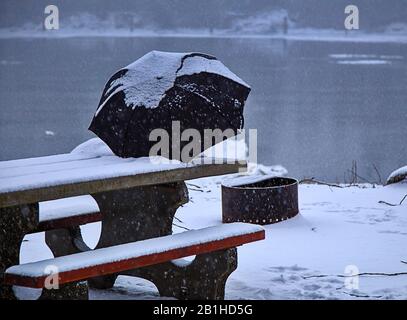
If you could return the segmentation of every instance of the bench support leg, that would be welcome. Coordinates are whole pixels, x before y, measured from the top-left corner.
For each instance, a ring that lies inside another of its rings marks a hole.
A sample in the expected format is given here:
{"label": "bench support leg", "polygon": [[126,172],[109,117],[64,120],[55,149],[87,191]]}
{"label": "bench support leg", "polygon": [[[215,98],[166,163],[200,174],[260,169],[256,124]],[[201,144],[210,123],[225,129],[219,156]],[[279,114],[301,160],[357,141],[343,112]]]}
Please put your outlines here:
{"label": "bench support leg", "polygon": [[51,289],[49,290],[45,288],[43,289],[42,294],[39,300],[88,300],[88,286],[85,280],[84,282],[76,282],[60,285],[59,289]]}
{"label": "bench support leg", "polygon": [[[138,187],[114,191],[105,192],[91,195],[96,201],[103,216],[101,234],[99,242],[96,248],[100,248],[152,238],[168,235],[172,233],[172,226],[173,218],[179,206],[188,202],[188,191],[184,182],[178,182],[159,185]],[[89,285],[94,288],[101,289],[107,289],[112,288],[118,275],[110,275],[89,279]]]}
{"label": "bench support leg", "polygon": [[[188,202],[188,192],[184,182],[138,187],[114,191],[105,192],[92,195],[96,201],[103,216],[101,236],[96,249],[168,235],[172,234],[172,224],[175,213],[179,206]],[[160,264],[127,271],[120,274],[144,278],[153,282],[157,287],[162,296],[175,297],[179,299],[214,300],[224,299],[226,281],[229,276],[237,267],[237,251],[235,247],[199,255],[189,264],[171,261]],[[81,237],[78,229],[55,230],[47,232],[46,240],[52,251],[57,256],[88,250]],[[113,287],[118,274],[113,274],[94,278],[88,280],[89,286],[98,289],[108,289]],[[48,299],[48,291],[43,297]],[[66,245],[60,245],[61,240]]]}
{"label": "bench support leg", "polygon": [[17,299],[12,289],[12,286],[5,285],[3,282],[3,275],[6,269],[14,265],[18,265],[19,263],[20,246],[25,235],[33,231],[37,228],[39,222],[38,211],[38,204],[28,204],[30,205],[25,205],[2,208],[0,208],[0,299],[9,299],[13,300]]}
{"label": "bench support leg", "polygon": [[[45,232],[45,239],[46,243],[53,253],[54,257],[58,257],[90,250],[90,249],[84,242],[81,233],[80,226],[70,228],[49,230]],[[75,282],[61,285],[59,289],[49,290],[44,287],[40,300],[88,300],[88,285],[86,281],[82,282]]]}
{"label": "bench support leg", "polygon": [[237,267],[237,251],[235,247],[229,249],[217,251],[196,256],[196,257],[190,264],[182,265],[182,262],[169,262],[133,270],[127,272],[124,274],[144,278],[154,283],[158,289],[161,296],[173,297],[184,300],[224,300],[226,280],[229,276]]}

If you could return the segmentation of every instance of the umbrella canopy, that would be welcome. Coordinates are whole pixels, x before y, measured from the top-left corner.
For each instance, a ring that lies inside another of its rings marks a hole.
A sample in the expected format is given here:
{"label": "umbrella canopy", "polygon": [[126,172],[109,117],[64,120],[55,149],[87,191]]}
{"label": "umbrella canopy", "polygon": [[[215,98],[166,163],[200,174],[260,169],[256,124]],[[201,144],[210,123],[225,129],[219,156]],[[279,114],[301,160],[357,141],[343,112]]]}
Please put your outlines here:
{"label": "umbrella canopy", "polygon": [[[157,141],[150,141],[150,133],[155,129],[164,129],[169,134],[170,145],[179,143],[181,150],[189,141],[174,141],[173,133],[174,121],[179,121],[181,133],[186,129],[196,129],[204,138],[204,129],[233,130],[235,135],[243,126],[243,108],[250,91],[250,87],[213,56],[200,53],[176,53],[152,51],[131,64],[115,73],[106,84],[98,107],[89,128],[103,140],[112,150],[117,155],[123,157],[136,157],[149,156],[151,148]],[[170,149],[167,158],[182,160]],[[201,138],[201,149],[199,153],[208,147]]]}

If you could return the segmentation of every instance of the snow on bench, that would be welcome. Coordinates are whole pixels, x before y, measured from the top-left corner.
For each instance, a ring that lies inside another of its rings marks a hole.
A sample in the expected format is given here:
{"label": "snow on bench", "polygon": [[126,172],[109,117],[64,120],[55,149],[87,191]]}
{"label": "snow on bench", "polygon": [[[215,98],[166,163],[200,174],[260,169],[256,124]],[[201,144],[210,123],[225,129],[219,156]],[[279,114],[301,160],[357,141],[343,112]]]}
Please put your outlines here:
{"label": "snow on bench", "polygon": [[80,196],[40,202],[39,205],[39,226],[36,232],[40,231],[77,226],[102,220],[102,216],[99,210],[99,208],[95,200],[90,195],[83,195],[85,196]]}
{"label": "snow on bench", "polygon": [[99,249],[37,262],[18,265],[8,268],[5,273],[5,283],[9,285],[16,285],[37,288],[42,288],[49,273],[47,273],[49,266],[55,266],[58,271],[59,283],[62,284],[86,279],[155,264],[188,256],[206,253],[238,246],[247,243],[264,239],[265,235],[264,229],[260,226],[242,223],[233,223],[224,225],[189,231],[177,234]]}
{"label": "snow on bench", "polygon": [[214,161],[213,159],[207,159],[200,163],[184,163],[157,157],[149,158],[122,158],[112,155],[101,156],[77,153],[71,153],[44,157],[6,161],[0,162],[0,208],[9,206],[18,205],[69,197],[138,186],[159,184],[193,179],[202,177],[234,173],[246,165],[241,162],[235,163]]}

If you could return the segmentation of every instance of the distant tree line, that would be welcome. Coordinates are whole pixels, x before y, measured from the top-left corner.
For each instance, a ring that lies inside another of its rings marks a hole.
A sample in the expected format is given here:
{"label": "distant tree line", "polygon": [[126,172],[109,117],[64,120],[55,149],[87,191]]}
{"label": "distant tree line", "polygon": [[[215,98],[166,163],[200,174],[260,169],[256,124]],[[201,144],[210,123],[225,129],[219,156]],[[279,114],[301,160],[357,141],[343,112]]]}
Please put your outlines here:
{"label": "distant tree line", "polygon": [[[349,4],[349,0],[212,0],[72,0],[55,0],[51,2],[59,7],[61,20],[65,18],[86,12],[102,19],[106,19],[114,14],[126,14],[133,17],[137,16],[142,18],[137,23],[168,29],[181,28],[226,28],[231,26],[234,21],[273,10],[284,9],[288,12],[289,18],[301,27],[330,28],[343,28],[344,7]],[[379,28],[394,22],[402,22],[407,23],[407,0],[352,0],[351,3],[359,7],[361,28],[366,30]],[[50,0],[0,0],[0,27],[20,26],[26,23],[33,23],[42,22],[45,6],[49,4]]]}

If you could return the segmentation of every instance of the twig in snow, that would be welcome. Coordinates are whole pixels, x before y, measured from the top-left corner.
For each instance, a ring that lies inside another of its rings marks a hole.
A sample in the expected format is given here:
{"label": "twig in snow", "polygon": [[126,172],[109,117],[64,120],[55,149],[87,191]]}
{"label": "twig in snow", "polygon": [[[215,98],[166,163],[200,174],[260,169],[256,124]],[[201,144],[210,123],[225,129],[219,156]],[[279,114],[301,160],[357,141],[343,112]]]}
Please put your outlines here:
{"label": "twig in snow", "polygon": [[388,203],[388,202],[380,200],[381,201],[377,201],[379,202],[377,203],[384,204],[391,206],[399,206],[396,204]]}
{"label": "twig in snow", "polygon": [[407,272],[388,273],[376,272],[362,272],[364,273],[360,273],[352,275],[328,275],[326,274],[320,275],[304,276],[301,278],[306,279],[314,278],[333,277],[348,278],[352,277],[361,276],[394,276],[407,275]]}
{"label": "twig in snow", "polygon": [[184,229],[188,231],[191,230],[189,228],[178,225],[174,223],[173,224],[174,226]]}
{"label": "twig in snow", "polygon": [[374,296],[364,295],[360,295],[351,293],[349,292],[343,291],[341,292],[350,296],[361,298],[382,298],[382,296]]}
{"label": "twig in snow", "polygon": [[407,194],[405,195],[404,196],[399,203],[400,204],[395,204],[384,201],[380,200],[382,201],[378,201],[378,203],[385,204],[391,206],[398,206],[402,205],[402,204],[407,197]]}
{"label": "twig in snow", "polygon": [[306,178],[299,181],[300,184],[304,183],[313,184],[325,185],[327,186],[339,188],[343,188],[343,186],[336,184],[329,183],[317,180],[316,179],[312,177],[313,178]]}
{"label": "twig in snow", "polygon": [[202,188],[198,185],[191,183],[189,183],[189,182],[185,184],[192,186],[196,188],[200,189]]}
{"label": "twig in snow", "polygon": [[174,215],[174,220],[175,218],[178,222],[183,223],[184,223],[182,220],[175,216]]}
{"label": "twig in snow", "polygon": [[373,183],[365,178],[364,178],[359,175],[358,175],[356,171],[355,172],[348,170],[348,171],[352,173],[350,174],[354,177],[356,177],[356,182],[351,182],[350,185],[354,185],[357,184],[357,178],[358,178],[365,181],[366,182],[373,185],[375,184]]}
{"label": "twig in snow", "polygon": [[[195,191],[204,192],[208,193],[212,191],[210,190],[206,190],[206,191],[202,189],[206,189],[198,185],[190,183],[186,183],[188,187],[188,190]],[[191,186],[194,187],[194,188],[191,188]],[[194,189],[195,187],[197,189]]]}
{"label": "twig in snow", "polygon": [[351,176],[351,180],[350,185],[357,184],[358,181],[357,180],[358,177],[357,172],[357,164],[356,160],[353,160],[352,163],[352,169],[350,170]]}
{"label": "twig in snow", "polygon": [[406,264],[407,264],[407,261],[405,261],[401,260],[401,263]]}
{"label": "twig in snow", "polygon": [[[351,296],[363,298],[382,298],[382,296],[377,296],[361,295],[355,294],[350,292],[342,291],[341,292],[343,293]],[[341,287],[336,288],[337,291],[342,290],[346,287],[345,286],[341,286]]]}

